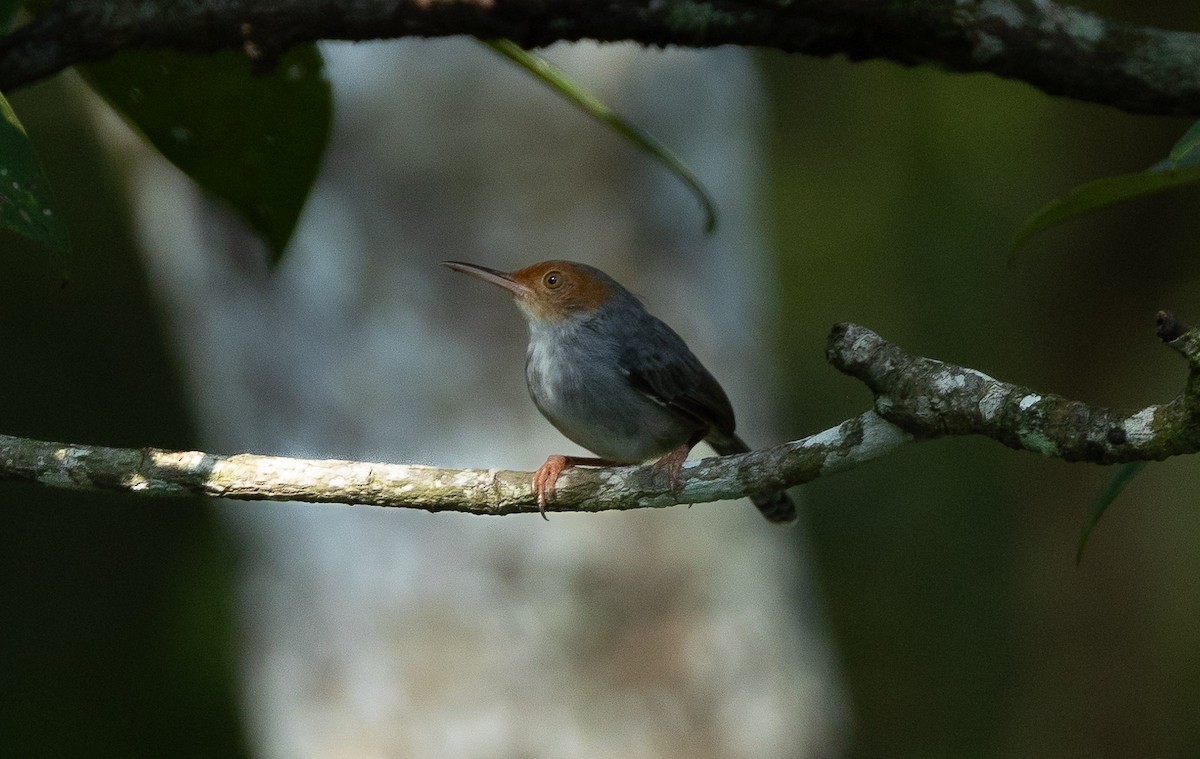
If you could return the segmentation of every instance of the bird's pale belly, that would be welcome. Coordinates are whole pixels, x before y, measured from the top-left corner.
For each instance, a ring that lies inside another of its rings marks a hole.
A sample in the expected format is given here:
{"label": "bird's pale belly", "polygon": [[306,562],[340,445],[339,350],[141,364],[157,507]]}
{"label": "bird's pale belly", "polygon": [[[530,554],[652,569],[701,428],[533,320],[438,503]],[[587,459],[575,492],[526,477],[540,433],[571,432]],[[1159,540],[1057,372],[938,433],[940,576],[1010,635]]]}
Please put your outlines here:
{"label": "bird's pale belly", "polygon": [[687,441],[702,427],[693,419],[658,403],[634,389],[619,371],[581,373],[570,371],[548,371],[532,357],[526,369],[531,398],[542,414],[565,436],[598,456],[621,463],[636,463],[656,458]]}

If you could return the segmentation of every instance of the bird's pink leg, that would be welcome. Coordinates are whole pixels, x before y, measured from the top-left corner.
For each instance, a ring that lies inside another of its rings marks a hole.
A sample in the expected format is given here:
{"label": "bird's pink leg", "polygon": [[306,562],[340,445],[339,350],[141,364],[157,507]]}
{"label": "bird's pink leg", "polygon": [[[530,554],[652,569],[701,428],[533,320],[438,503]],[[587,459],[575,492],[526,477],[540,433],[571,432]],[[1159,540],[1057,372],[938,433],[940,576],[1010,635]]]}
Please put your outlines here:
{"label": "bird's pink leg", "polygon": [[590,466],[603,467],[618,466],[616,462],[600,458],[566,456],[560,455],[552,455],[533,473],[532,484],[532,491],[536,498],[541,515],[548,521],[546,514],[546,502],[553,498],[555,486],[559,475],[564,471],[575,466]]}
{"label": "bird's pink leg", "polygon": [[699,433],[690,438],[687,442],[664,454],[653,466],[655,471],[666,471],[670,487],[673,491],[678,489],[681,477],[683,464],[690,452],[704,437],[704,433]]}

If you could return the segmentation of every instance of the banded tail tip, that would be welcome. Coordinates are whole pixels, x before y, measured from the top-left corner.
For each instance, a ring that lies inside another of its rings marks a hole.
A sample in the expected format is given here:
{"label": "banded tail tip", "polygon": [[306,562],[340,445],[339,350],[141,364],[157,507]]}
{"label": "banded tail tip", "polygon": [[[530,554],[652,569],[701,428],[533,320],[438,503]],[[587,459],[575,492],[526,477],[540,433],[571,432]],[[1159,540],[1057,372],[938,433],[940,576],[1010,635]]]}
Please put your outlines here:
{"label": "banded tail tip", "polygon": [[795,503],[785,490],[777,492],[753,496],[751,500],[767,520],[776,524],[790,524],[796,522],[798,517]]}

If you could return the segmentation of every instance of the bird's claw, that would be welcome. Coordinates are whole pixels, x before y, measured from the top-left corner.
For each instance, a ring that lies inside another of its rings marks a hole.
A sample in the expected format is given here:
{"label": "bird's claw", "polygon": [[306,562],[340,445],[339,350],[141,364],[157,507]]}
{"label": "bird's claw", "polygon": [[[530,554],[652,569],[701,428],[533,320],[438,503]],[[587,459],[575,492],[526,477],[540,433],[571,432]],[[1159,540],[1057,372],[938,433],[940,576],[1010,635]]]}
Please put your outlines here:
{"label": "bird's claw", "polygon": [[555,498],[555,489],[558,477],[564,470],[578,466],[608,467],[618,465],[614,461],[600,458],[551,455],[534,473],[532,479],[532,490],[543,518],[548,520],[546,513],[546,504]]}
{"label": "bird's claw", "polygon": [[539,510],[543,518],[547,521],[546,508],[547,502],[554,497],[554,492],[558,477],[563,471],[571,466],[566,456],[558,455],[551,455],[534,473],[532,479],[532,491],[536,498]]}

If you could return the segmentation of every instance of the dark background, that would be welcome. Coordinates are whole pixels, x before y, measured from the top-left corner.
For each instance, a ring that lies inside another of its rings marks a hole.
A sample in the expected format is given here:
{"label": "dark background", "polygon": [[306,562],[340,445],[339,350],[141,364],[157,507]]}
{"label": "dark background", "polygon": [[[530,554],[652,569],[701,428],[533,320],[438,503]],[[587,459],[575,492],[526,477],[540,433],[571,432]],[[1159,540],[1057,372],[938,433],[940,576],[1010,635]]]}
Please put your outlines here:
{"label": "dark background", "polygon": [[[0,482],[0,706],[0,755],[7,757],[233,757],[245,755],[235,700],[231,592],[235,562],[210,508],[198,500],[157,501],[121,495],[76,492]],[[42,439],[119,446],[192,447],[193,439],[182,394],[133,244],[119,179],[74,101],[78,90],[53,82],[17,94],[12,101],[35,142],[69,224],[75,249],[67,287],[61,287],[62,263],[29,243],[5,232],[5,275],[0,278],[0,339],[5,357],[0,427],[5,433]]]}
{"label": "dark background", "polygon": [[[1048,97],[1030,86],[985,75],[953,75],[880,63],[818,61],[767,54],[761,56],[773,98],[773,195],[785,314],[777,339],[791,385],[790,406],[801,428],[818,429],[859,412],[870,399],[865,389],[819,361],[827,328],[836,321],[859,321],[915,353],[975,367],[998,378],[1102,405],[1136,408],[1169,400],[1183,388],[1185,364],[1154,338],[1154,314],[1163,307],[1200,319],[1195,249],[1200,195],[1194,188],[1121,205],[1036,236],[1013,266],[1007,266],[1008,242],[1026,218],[1076,185],[1102,176],[1140,171],[1163,159],[1191,121],[1128,115],[1113,109]],[[808,519],[854,703],[859,756],[1195,756],[1200,749],[1200,543],[1197,466],[1192,458],[1150,465],[1099,522],[1078,568],[1073,560],[1080,527],[1114,470],[1039,458],[983,440],[956,439],[920,444],[852,473],[805,486]],[[1194,4],[1088,4],[1098,12],[1179,29],[1197,28]]]}

